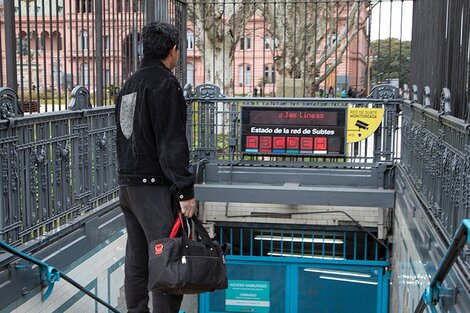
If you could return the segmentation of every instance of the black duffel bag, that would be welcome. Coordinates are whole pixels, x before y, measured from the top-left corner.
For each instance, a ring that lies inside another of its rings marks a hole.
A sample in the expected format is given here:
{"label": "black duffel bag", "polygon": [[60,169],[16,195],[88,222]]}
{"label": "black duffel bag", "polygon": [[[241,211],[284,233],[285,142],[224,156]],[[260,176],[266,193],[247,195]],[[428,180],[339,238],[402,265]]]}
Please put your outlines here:
{"label": "black duffel bag", "polygon": [[[199,236],[201,241],[191,240],[188,235],[187,231],[182,227],[183,233],[182,237],[174,238],[165,238],[152,241],[149,247],[149,290],[172,294],[195,294],[227,288],[228,284],[225,261],[225,255],[228,249],[228,245],[221,246],[217,241],[211,240],[206,230],[196,216],[191,217],[196,231]],[[181,213],[175,225],[183,224]],[[172,232],[174,234],[175,226]]]}

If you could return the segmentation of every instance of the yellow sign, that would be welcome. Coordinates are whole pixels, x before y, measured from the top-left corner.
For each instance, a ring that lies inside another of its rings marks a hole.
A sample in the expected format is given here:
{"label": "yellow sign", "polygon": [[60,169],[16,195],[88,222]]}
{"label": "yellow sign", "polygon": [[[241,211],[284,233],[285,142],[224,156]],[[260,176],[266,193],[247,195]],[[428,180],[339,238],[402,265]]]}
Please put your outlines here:
{"label": "yellow sign", "polygon": [[362,140],[368,137],[375,132],[382,122],[382,118],[384,114],[384,108],[348,108],[347,131],[347,142],[357,142]]}

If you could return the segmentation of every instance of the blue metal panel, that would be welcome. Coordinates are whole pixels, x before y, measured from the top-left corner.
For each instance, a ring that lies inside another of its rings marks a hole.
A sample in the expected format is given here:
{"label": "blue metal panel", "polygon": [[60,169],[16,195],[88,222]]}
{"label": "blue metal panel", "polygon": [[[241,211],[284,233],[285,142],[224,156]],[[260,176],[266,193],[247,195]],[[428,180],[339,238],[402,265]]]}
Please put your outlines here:
{"label": "blue metal panel", "polygon": [[[267,282],[270,287],[270,313],[280,312],[286,313],[310,312],[314,306],[316,312],[351,312],[351,306],[354,306],[354,312],[367,312],[388,313],[388,290],[389,274],[386,270],[389,266],[386,247],[372,235],[364,232],[306,231],[301,230],[263,229],[248,227],[225,227],[219,226],[220,240],[223,244],[225,238],[229,238],[233,248],[231,254],[226,257],[229,280]],[[200,295],[200,313],[218,313],[225,312],[225,291]],[[240,312],[266,312],[267,309],[240,303]],[[234,300],[233,289],[229,289],[229,299]],[[230,304],[230,309],[234,310],[233,300]],[[350,244],[348,249],[347,243],[349,239]]]}
{"label": "blue metal panel", "polygon": [[[247,280],[268,281],[270,284],[270,296],[271,304],[269,312],[272,313],[283,313],[290,312],[287,310],[288,300],[286,297],[286,277],[287,277],[285,264],[272,264],[269,259],[262,262],[232,262],[227,267],[228,275],[231,280]],[[199,312],[209,312],[213,313],[218,312],[225,312],[225,290],[200,295],[200,303]],[[256,280],[252,278],[256,276]]]}
{"label": "blue metal panel", "polygon": [[[383,312],[382,311],[382,307],[383,307],[382,303],[383,299],[383,292],[379,292],[381,291],[377,292],[377,307],[376,311],[379,313]],[[383,281],[383,279],[382,275],[378,275],[378,284],[381,285],[382,285]]]}
{"label": "blue metal panel", "polygon": [[[306,260],[294,258],[250,257],[234,256],[227,258],[227,267],[230,280],[241,280],[268,281],[270,285],[270,313],[335,312],[335,313],[350,312],[388,313],[388,289],[390,273],[383,269],[388,268],[386,262],[351,261],[319,260]],[[199,295],[200,304],[199,313],[225,313],[225,291],[218,291]],[[243,308],[247,310],[251,308]]]}
{"label": "blue metal panel", "polygon": [[[297,275],[299,282],[297,289],[299,294],[293,299],[298,299],[298,310],[290,313],[299,312],[333,312],[337,313],[346,312],[377,312],[377,298],[373,294],[379,294],[380,285],[377,281],[378,277],[373,274],[377,272],[375,268],[357,270],[355,266],[338,266],[328,267],[312,264],[309,266],[302,266],[298,268]],[[357,277],[353,275],[361,275],[364,277]]]}
{"label": "blue metal panel", "polygon": [[383,280],[382,284],[383,288],[382,289],[383,295],[382,297],[383,301],[381,301],[382,305],[381,311],[380,312],[384,313],[388,313],[389,311],[389,304],[388,306],[389,300],[390,282],[391,272],[386,270],[383,276]]}
{"label": "blue metal panel", "polygon": [[296,299],[300,298],[298,292],[298,284],[299,286],[297,271],[298,270],[297,266],[293,265],[294,266],[288,266],[287,268],[286,275],[286,303],[288,303],[288,307],[287,307],[290,311],[288,312],[298,312],[298,301],[294,301],[294,299]]}

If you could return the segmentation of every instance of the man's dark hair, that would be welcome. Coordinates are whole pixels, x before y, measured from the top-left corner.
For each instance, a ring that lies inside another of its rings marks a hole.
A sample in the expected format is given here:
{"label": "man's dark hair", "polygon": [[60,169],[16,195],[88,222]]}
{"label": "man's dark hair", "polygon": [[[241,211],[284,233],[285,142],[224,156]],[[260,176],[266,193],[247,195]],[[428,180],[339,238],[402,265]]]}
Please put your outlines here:
{"label": "man's dark hair", "polygon": [[178,29],[174,26],[170,24],[161,22],[153,22],[143,27],[142,32],[142,40],[144,58],[145,57],[160,59],[163,59],[167,57],[170,51],[174,46],[178,44],[179,34]]}

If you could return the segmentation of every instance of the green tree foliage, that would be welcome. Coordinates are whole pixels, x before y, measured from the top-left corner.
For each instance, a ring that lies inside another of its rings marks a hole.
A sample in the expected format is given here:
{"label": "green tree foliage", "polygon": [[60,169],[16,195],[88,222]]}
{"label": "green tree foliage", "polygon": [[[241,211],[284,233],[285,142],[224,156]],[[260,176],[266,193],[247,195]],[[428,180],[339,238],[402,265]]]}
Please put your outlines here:
{"label": "green tree foliage", "polygon": [[371,81],[376,84],[385,83],[395,79],[399,79],[399,85],[407,84],[409,80],[410,64],[410,55],[411,41],[401,41],[395,38],[387,38],[389,39],[376,40],[371,42],[371,64],[372,68],[371,75]]}

